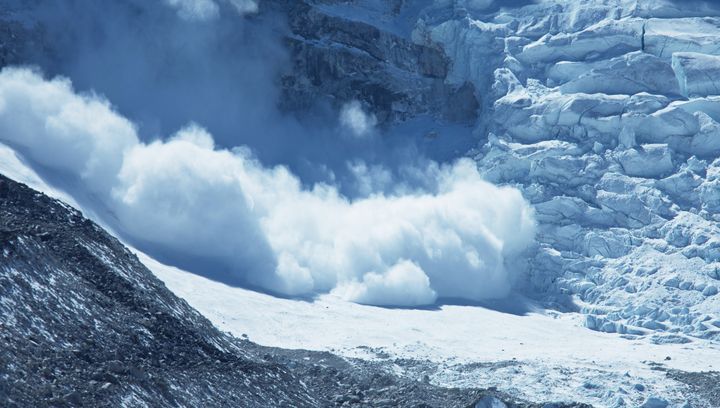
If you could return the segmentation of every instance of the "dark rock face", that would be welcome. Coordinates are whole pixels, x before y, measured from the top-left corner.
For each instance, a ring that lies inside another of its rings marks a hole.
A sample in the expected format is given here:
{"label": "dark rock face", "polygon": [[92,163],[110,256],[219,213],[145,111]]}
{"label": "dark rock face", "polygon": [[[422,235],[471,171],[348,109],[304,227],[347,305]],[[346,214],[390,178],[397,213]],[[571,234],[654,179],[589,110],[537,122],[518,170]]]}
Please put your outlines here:
{"label": "dark rock face", "polygon": [[[419,44],[375,25],[327,14],[315,0],[266,0],[261,3],[260,20],[284,32],[284,43],[290,61],[277,79],[280,89],[279,108],[286,112],[302,112],[320,104],[328,104],[337,109],[343,104],[356,99],[371,109],[381,125],[411,119],[419,115],[426,115],[453,123],[473,124],[478,119],[481,105],[477,91],[472,83],[453,84],[446,81],[450,66],[450,61],[440,46]],[[23,25],[14,14],[0,10],[0,67],[36,61],[39,55],[50,60],[61,58],[47,43],[53,43],[47,38],[50,34],[41,24]],[[23,14],[37,5],[37,0],[29,1],[25,4],[1,0],[2,7]],[[388,5],[388,13],[399,13],[404,4],[396,0]]]}
{"label": "dark rock face", "polygon": [[232,339],[216,330],[209,322],[168,290],[121,244],[75,210],[2,177],[0,184],[0,340],[0,406],[120,406],[123,402],[133,406],[146,402],[151,406],[266,405],[313,405],[318,399],[285,368],[272,362],[253,361]]}
{"label": "dark rock face", "polygon": [[0,407],[89,406],[213,407],[217,406],[258,407],[292,406],[297,407],[351,406],[466,407],[491,397],[510,407],[537,407],[494,391],[445,389],[395,376],[382,367],[366,362],[343,359],[328,353],[285,350],[263,347],[223,334],[184,301],[176,297],[117,240],[69,206],[0,175]]}
{"label": "dark rock face", "polygon": [[0,67],[15,64],[21,64],[25,62],[25,55],[28,49],[42,50],[43,46],[41,33],[37,30],[27,30],[21,23],[14,21],[0,21]]}
{"label": "dark rock face", "polygon": [[[306,109],[323,99],[337,105],[355,99],[371,106],[380,123],[405,120],[423,114],[458,123],[474,123],[478,116],[479,104],[473,84],[468,83],[457,86],[445,82],[450,62],[440,47],[431,47],[418,44],[369,24],[328,15],[308,2],[275,0],[270,7],[287,17],[289,33],[285,42],[290,52],[291,65],[281,78],[283,98],[281,108],[290,111]],[[392,9],[400,9],[403,2],[396,2]]]}

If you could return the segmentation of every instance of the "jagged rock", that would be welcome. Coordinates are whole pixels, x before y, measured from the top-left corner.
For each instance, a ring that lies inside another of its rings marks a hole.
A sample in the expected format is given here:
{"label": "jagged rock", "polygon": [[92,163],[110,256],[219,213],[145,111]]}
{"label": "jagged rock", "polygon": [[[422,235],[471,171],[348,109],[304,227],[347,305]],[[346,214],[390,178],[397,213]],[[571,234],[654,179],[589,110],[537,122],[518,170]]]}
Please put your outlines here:
{"label": "jagged rock", "polygon": [[305,109],[320,99],[342,103],[352,100],[359,100],[368,104],[381,123],[406,120],[421,114],[430,114],[452,122],[473,123],[477,118],[480,105],[476,91],[472,83],[452,84],[444,80],[448,77],[449,60],[440,48],[431,44],[417,44],[407,39],[369,24],[329,15],[305,1],[289,2],[282,10],[287,15],[291,34],[286,40],[291,53],[292,67],[282,76],[283,90],[282,107],[287,110]]}

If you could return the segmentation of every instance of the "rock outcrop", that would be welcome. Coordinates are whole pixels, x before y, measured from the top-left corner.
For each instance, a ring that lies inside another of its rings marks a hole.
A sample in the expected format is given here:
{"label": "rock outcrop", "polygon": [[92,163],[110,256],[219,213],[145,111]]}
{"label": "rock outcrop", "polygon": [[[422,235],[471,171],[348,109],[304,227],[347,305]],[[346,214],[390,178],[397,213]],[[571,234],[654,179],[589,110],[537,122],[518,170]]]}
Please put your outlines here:
{"label": "rock outcrop", "polygon": [[[473,123],[477,120],[480,108],[479,95],[472,82],[451,83],[446,80],[451,62],[440,47],[431,43],[421,44],[390,28],[351,18],[347,15],[334,13],[333,2],[291,1],[269,1],[265,6],[287,17],[289,33],[285,39],[292,63],[282,77],[282,108],[293,111],[307,109],[314,104],[325,102],[337,105],[352,100],[357,100],[368,106],[382,124],[406,120],[419,115],[428,115],[439,119],[457,123]],[[403,9],[402,2],[386,5],[384,12],[387,19],[397,18]]]}

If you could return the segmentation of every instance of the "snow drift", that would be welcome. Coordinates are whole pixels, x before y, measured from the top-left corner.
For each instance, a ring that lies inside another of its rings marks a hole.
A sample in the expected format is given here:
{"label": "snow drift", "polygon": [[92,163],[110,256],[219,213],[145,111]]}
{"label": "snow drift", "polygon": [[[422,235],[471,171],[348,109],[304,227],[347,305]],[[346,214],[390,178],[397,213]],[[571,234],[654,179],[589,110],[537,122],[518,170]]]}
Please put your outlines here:
{"label": "snow drift", "polygon": [[197,125],[189,125],[167,139],[147,143],[139,141],[134,124],[114,111],[107,101],[95,95],[75,93],[68,79],[45,80],[39,73],[26,69],[10,68],[0,72],[0,139],[21,150],[32,161],[47,168],[75,175],[115,216],[118,229],[129,239],[178,255],[212,259],[232,272],[240,281],[287,295],[302,295],[333,291],[350,300],[368,304],[410,306],[434,303],[438,297],[455,297],[476,300],[502,297],[509,292],[514,277],[505,260],[516,258],[533,240],[535,226],[530,206],[515,188],[495,186],[482,180],[473,161],[461,160],[451,165],[431,165],[421,171],[434,182],[426,190],[392,194],[372,193],[366,198],[351,200],[340,194],[335,186],[320,183],[305,189],[298,178],[283,166],[263,167],[247,148],[217,149],[210,134]]}

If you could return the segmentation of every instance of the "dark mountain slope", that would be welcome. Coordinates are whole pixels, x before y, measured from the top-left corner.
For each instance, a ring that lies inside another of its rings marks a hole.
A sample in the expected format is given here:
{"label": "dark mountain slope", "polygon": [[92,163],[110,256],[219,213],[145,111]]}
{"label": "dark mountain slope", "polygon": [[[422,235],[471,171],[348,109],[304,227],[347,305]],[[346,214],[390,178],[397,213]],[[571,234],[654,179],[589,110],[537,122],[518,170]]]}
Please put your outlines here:
{"label": "dark mountain slope", "polygon": [[5,178],[0,178],[0,323],[0,368],[0,395],[6,398],[0,405],[118,405],[124,402],[131,406],[146,402],[153,406],[254,405],[312,405],[318,401],[286,368],[273,363],[252,361],[233,340],[222,334],[183,301],[177,298],[116,240],[75,210]]}
{"label": "dark mountain slope", "polygon": [[509,397],[490,391],[441,389],[428,384],[401,379],[369,364],[347,361],[327,353],[282,350],[263,347],[222,334],[184,301],[176,297],[117,240],[70,207],[0,175],[0,407],[81,406],[153,406],[234,407],[315,406],[468,406],[479,400],[508,402],[509,406],[530,407],[535,405],[509,401]]}

